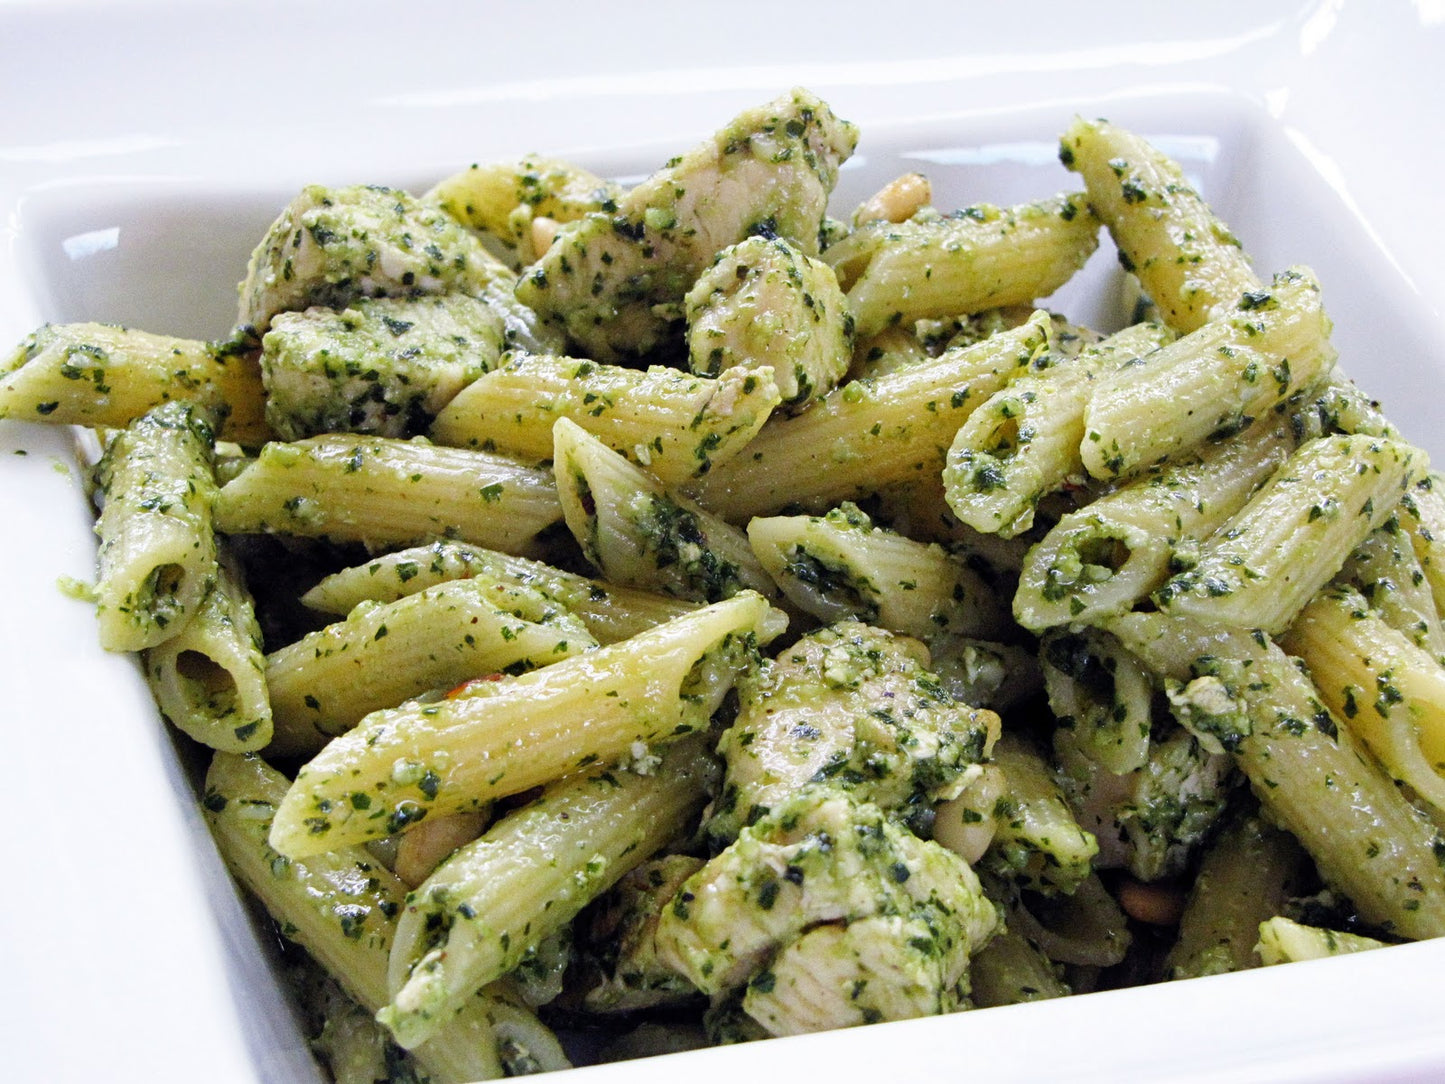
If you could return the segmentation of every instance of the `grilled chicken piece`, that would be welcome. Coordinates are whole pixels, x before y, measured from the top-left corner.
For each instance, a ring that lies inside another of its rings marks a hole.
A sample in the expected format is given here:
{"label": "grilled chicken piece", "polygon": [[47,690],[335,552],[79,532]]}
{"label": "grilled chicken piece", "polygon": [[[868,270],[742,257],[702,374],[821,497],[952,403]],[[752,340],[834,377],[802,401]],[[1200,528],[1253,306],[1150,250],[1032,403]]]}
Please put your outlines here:
{"label": "grilled chicken piece", "polygon": [[818,253],[818,235],[839,165],[852,153],[857,140],[856,127],[836,117],[825,103],[805,91],[796,90],[760,107],[746,111],[704,143],[671,163],[618,199],[615,213],[597,212],[562,227],[535,265],[524,271],[516,289],[520,300],[566,332],[584,355],[603,361],[645,356],[680,339],[683,297],[719,251],[754,234],[786,238],[810,257]]}

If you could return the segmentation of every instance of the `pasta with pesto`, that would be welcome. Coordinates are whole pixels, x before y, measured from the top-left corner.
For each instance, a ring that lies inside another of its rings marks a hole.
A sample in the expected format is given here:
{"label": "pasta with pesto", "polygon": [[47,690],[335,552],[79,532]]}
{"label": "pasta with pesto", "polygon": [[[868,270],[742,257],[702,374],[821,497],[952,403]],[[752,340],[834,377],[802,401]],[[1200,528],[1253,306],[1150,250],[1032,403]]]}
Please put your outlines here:
{"label": "pasta with pesto", "polygon": [[[1303,266],[1261,269],[1178,164],[1124,127],[1076,118],[1062,134],[1057,196],[959,206],[935,179],[905,172],[852,208],[835,189],[861,133],[801,87],[743,111],[710,136],[632,183],[541,153],[468,167],[416,195],[384,185],[307,186],[280,213],[244,265],[235,325],[210,342],[94,323],[45,324],[0,362],[0,418],[89,427],[98,435],[96,619],[104,648],[142,653],[145,676],[189,763],[210,765],[196,795],[227,868],[273,919],[313,1047],[338,1084],[492,1079],[658,1049],[742,1041],[1070,996],[1123,983],[1181,979],[1445,936],[1445,494],[1428,458],[1338,366],[1325,283]],[[1108,232],[1125,272],[1097,327],[1052,309]]]}

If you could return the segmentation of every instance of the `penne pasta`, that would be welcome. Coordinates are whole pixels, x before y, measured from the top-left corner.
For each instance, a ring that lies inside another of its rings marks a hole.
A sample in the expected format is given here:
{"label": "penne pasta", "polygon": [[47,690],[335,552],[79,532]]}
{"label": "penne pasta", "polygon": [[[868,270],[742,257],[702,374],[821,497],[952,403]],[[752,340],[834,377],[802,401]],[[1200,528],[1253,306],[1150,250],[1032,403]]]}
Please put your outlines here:
{"label": "penne pasta", "polygon": [[386,546],[449,537],[503,550],[524,551],[538,532],[562,517],[550,473],[498,455],[386,438],[331,434],[291,443],[273,442],[221,489],[214,506],[218,528],[228,533],[275,533]]}
{"label": "penne pasta", "polygon": [[452,580],[480,577],[537,590],[579,618],[599,643],[616,643],[690,610],[691,604],[654,593],[635,590],[561,570],[541,562],[459,542],[440,541],[381,555],[366,563],[329,575],[300,597],[303,605],[325,614],[344,615],[364,601],[387,603]]}
{"label": "penne pasta", "polygon": [[980,868],[1019,882],[1031,890],[1048,896],[1073,894],[1092,873],[1091,861],[1099,849],[1094,835],[1079,826],[1047,764],[1038,755],[1014,737],[1004,737],[995,745],[992,759],[1003,773],[1005,789],[990,810],[977,811],[993,820],[994,834],[989,846],[977,863]]}
{"label": "penne pasta", "polygon": [[1437,614],[1445,618],[1445,476],[1429,470],[1402,499],[1400,508],[1401,524],[1406,531],[1434,600]]}
{"label": "penne pasta", "polygon": [[267,747],[273,737],[273,711],[267,685],[261,634],[249,593],[233,560],[223,557],[218,561],[215,579],[194,615],[177,634],[145,652],[144,670],[162,714],[181,731],[210,748],[233,753],[251,752]]}
{"label": "penne pasta", "polygon": [[394,833],[428,816],[473,810],[492,798],[514,794],[597,764],[606,764],[701,730],[759,644],[778,632],[773,611],[759,595],[746,593],[682,616],[632,639],[518,676],[479,683],[458,696],[433,704],[412,704],[374,713],[329,744],[303,768],[276,814],[271,843],[280,853],[297,857]]}
{"label": "penne pasta", "polygon": [[[377,1011],[388,1001],[387,970],[407,887],[363,850],[345,847],[301,862],[282,858],[266,842],[272,816],[287,786],[285,778],[258,758],[217,753],[207,774],[203,804],[213,835],[232,872],[283,925],[289,938],[304,947],[368,1013]],[[501,1078],[504,1074],[493,1022],[499,1017],[510,1021],[522,1010],[501,991],[483,989],[428,1042],[413,1054],[438,1080],[457,1082]]]}
{"label": "penne pasta", "polygon": [[271,755],[315,755],[330,737],[348,730],[369,713],[436,690],[445,690],[468,680],[501,672],[518,673],[574,656],[597,645],[582,623],[538,590],[482,577],[446,582],[387,603],[357,606],[347,617],[269,654],[264,670],[277,732]]}
{"label": "penne pasta", "polygon": [[212,465],[213,428],[207,415],[197,407],[171,401],[143,414],[111,440],[96,469],[96,482],[105,500],[96,527],[100,540],[95,593],[101,645],[110,651],[132,651],[154,647],[179,633],[196,612],[217,578],[217,551],[211,510],[216,491]]}
{"label": "penne pasta", "polygon": [[1282,632],[1311,597],[1340,570],[1353,549],[1387,520],[1403,495],[1426,468],[1424,453],[1410,446],[1380,438],[1336,436],[1309,442],[1293,454],[1235,516],[1204,544],[1196,565],[1172,578],[1152,594],[1157,605],[1166,612],[1275,633]]}
{"label": "penne pasta", "polygon": [[901,481],[938,474],[954,434],[977,405],[1024,371],[1035,355],[1046,348],[1051,325],[1045,313],[1038,313],[1020,327],[970,346],[948,351],[936,359],[869,381],[854,381],[829,393],[823,400],[798,416],[772,420],[749,445],[747,452],[712,470],[698,488],[700,504],[729,520],[741,520],[796,504],[821,510]]}
{"label": "penne pasta", "polygon": [[743,531],[711,515],[688,499],[670,494],[659,481],[563,418],[554,428],[555,450],[553,464],[565,520],[588,560],[610,581],[637,588],[655,588],[669,595],[698,602],[715,602],[746,589],[777,599],[777,588],[754,554]]}
{"label": "penne pasta", "polygon": [[579,219],[590,213],[608,213],[622,194],[620,186],[570,162],[532,155],[510,162],[476,164],[439,182],[423,197],[426,202],[435,203],[463,224],[509,249],[518,267],[530,264],[547,248],[559,225]]}
{"label": "penne pasta", "polygon": [[781,399],[772,372],[735,367],[707,376],[693,376],[661,365],[640,370],[563,357],[520,353],[507,356],[506,363],[470,385],[436,418],[429,435],[440,444],[508,453],[538,461],[553,457],[553,423],[566,417],[672,486],[692,481],[740,452],[761,428]]}
{"label": "penne pasta", "polygon": [[115,325],[80,323],[44,326],[23,340],[0,366],[0,417],[102,428],[124,428],[141,415],[168,401],[194,402],[217,410],[222,438],[244,444],[259,444],[270,436],[264,414],[264,395],[259,367],[238,342],[216,344],[164,336]]}
{"label": "penne pasta", "polygon": [[1081,455],[1090,476],[1106,480],[1135,474],[1161,461],[1174,460],[1244,429],[1324,378],[1332,369],[1336,355],[1329,339],[1330,323],[1320,303],[1320,287],[1308,269],[1295,268],[1276,276],[1271,287],[1243,295],[1231,310],[1148,356],[1142,364],[1117,370],[1094,385],[1086,411]]}
{"label": "penne pasta", "polygon": [[477,990],[514,969],[528,950],[572,920],[580,910],[684,829],[708,798],[710,769],[700,737],[675,744],[651,772],[602,770],[552,784],[533,802],[507,815],[479,839],[461,849],[410,896],[398,924],[389,967],[390,1001],[377,1016],[408,1049],[434,1039]]}
{"label": "penne pasta", "polygon": [[1310,861],[1292,837],[1257,815],[1237,816],[1226,824],[1203,857],[1178,927],[1178,934],[1165,963],[1167,978],[1178,979],[1233,972],[1260,966],[1256,948],[1260,924],[1278,916],[1306,873]]}
{"label": "penne pasta", "polygon": [[1438,661],[1445,662],[1445,626],[1437,609],[1431,588],[1408,533],[1401,524],[1401,518],[1410,516],[1405,507],[1406,494],[1396,511],[1358,546],[1347,560],[1338,578],[1358,589],[1372,608],[1394,629],[1400,632]]}
{"label": "penne pasta", "polygon": [[1126,611],[1167,581],[1172,570],[1197,562],[1198,546],[1246,503],[1250,496],[1286,461],[1291,449],[1288,428],[1266,422],[1231,440],[1204,450],[1201,454],[1152,471],[1067,514],[1025,556],[1012,608],[1021,626],[1036,631],[1073,622],[1087,622]]}
{"label": "penne pasta", "polygon": [[1437,858],[1442,845],[1438,831],[1419,814],[1320,701],[1313,686],[1280,649],[1261,634],[1157,614],[1129,614],[1105,623],[1127,648],[1179,689],[1175,699],[1176,714],[1192,703],[1192,727],[1206,726],[1223,735],[1266,814],[1297,837],[1326,880],[1346,893],[1367,921],[1408,938],[1433,937],[1445,932],[1445,873]]}
{"label": "penne pasta", "polygon": [[855,506],[846,503],[822,516],[755,517],[748,525],[747,538],[762,567],[794,605],[823,621],[853,618],[933,644],[948,637],[999,638],[1009,635],[1007,614],[992,587],[963,558],[934,543],[922,543],[876,526]]}
{"label": "penne pasta", "polygon": [[1260,924],[1256,951],[1265,965],[1323,958],[1372,949],[1386,947],[1386,942],[1365,936],[1304,925],[1283,916],[1276,916]]}
{"label": "penne pasta", "polygon": [[1012,929],[1005,929],[997,935],[973,957],[970,963],[970,978],[971,1000],[976,1007],[983,1008],[1036,1001],[1069,995],[1071,990],[1060,974],[1061,969],[1051,961],[1027,938]]}
{"label": "penne pasta", "polygon": [[1039,653],[1045,691],[1060,729],[1068,731],[1071,742],[1083,756],[1108,773],[1121,776],[1142,769],[1148,763],[1153,717],[1153,687],[1147,670],[1108,633],[1092,626],[1052,628],[1042,637]]}
{"label": "penne pasta", "polygon": [[922,213],[900,224],[879,220],[862,226],[823,253],[846,292],[860,338],[871,336],[889,326],[1007,306],[1030,304],[1055,292],[1082,266],[1098,244],[1099,221],[1079,194],[1069,194],[1005,209],[982,204],[949,214]]}
{"label": "penne pasta", "polygon": [[1190,333],[1236,306],[1241,296],[1261,286],[1238,239],[1190,185],[1178,165],[1135,134],[1103,121],[1076,119],[1060,140],[1060,157],[1066,167],[1080,174],[1086,185],[1089,205],[1107,226],[1119,250],[1122,266],[1137,276],[1145,293],[1159,308],[1167,325],[1181,333]]}
{"label": "penne pasta", "polygon": [[1324,589],[1303,610],[1280,641],[1283,648],[1303,660],[1325,705],[1366,745],[1395,780],[1407,786],[1416,797],[1445,815],[1445,667],[1389,624],[1355,591],[1344,586]]}
{"label": "penne pasta", "polygon": [[1137,324],[1083,350],[1074,360],[1066,360],[1039,371],[1026,373],[995,394],[969,416],[953,440],[943,472],[946,498],[958,520],[979,531],[1012,538],[1032,527],[1038,500],[1069,485],[1083,485],[1087,480],[1079,449],[1084,436],[1084,414],[1092,384],[1105,374],[1137,361],[1141,356],[1169,341],[1170,335],[1157,325]]}

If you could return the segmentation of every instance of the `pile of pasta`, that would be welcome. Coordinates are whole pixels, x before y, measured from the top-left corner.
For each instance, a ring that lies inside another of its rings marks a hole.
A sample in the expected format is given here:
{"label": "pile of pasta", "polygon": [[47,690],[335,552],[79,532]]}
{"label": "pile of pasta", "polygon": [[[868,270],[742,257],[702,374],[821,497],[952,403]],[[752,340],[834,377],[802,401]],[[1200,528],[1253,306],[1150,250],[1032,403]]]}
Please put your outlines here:
{"label": "pile of pasta", "polygon": [[[106,649],[139,652],[162,713],[213,756],[199,796],[227,864],[311,962],[300,969],[318,1047],[338,1080],[474,1080],[568,1064],[548,1022],[576,1032],[611,1019],[605,1058],[971,1009],[1430,938],[1445,932],[1445,562],[1445,503],[1426,459],[1339,370],[1318,282],[1304,266],[1263,277],[1174,163],[1128,130],[1077,119],[1062,136],[1061,159],[1082,189],[1020,206],[937,210],[926,177],[903,175],[840,220],[827,207],[858,131],[805,90],[753,108],[631,189],[545,157],[468,168],[420,197],[387,187],[305,188],[253,252],[231,336],[207,343],[100,324],[45,325],[18,347],[0,379],[0,414],[99,431],[97,617]],[[1139,300],[1137,323],[1105,334],[1038,307],[1091,258],[1106,230]]]}

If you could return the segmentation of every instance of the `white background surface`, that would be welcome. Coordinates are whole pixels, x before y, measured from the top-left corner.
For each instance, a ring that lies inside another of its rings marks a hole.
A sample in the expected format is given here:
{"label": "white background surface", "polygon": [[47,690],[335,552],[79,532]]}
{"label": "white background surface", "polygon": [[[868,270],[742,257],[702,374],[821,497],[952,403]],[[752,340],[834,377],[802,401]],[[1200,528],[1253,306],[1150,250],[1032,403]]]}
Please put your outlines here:
{"label": "white background surface", "polygon": [[[158,331],[214,336],[226,330],[246,252],[279,206],[303,182],[424,184],[473,160],[535,150],[562,151],[600,166],[639,169],[691,144],[737,111],[794,84],[808,85],[863,128],[860,160],[845,186],[926,150],[1038,144],[1082,108],[1162,135],[1217,137],[1190,164],[1265,269],[1301,260],[1320,270],[1346,365],[1444,463],[1437,418],[1444,377],[1438,135],[1445,94],[1445,3],[989,4],[683,4],[197,3],[8,3],[0,10],[0,343],[7,347],[44,319],[128,319]],[[57,578],[92,576],[94,542],[65,434],[0,423],[0,552],[13,584],[0,616],[10,906],[0,925],[0,1076],[15,1080],[292,1081],[309,1072],[250,940],[252,932],[186,798],[187,783],[130,660],[100,653],[88,608],[60,597]],[[1445,942],[1340,960],[586,1071],[577,1080],[807,1074],[834,1079],[1029,1079],[1445,1079],[1445,1030],[1438,1024]],[[938,167],[961,200],[995,200],[1063,174],[1015,146],[990,169]]]}

